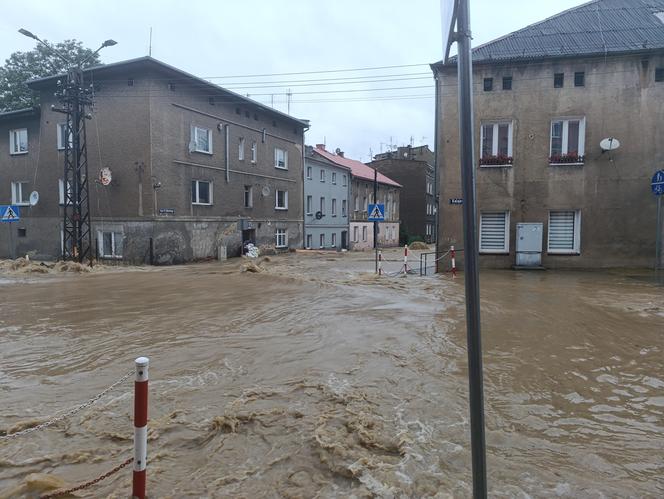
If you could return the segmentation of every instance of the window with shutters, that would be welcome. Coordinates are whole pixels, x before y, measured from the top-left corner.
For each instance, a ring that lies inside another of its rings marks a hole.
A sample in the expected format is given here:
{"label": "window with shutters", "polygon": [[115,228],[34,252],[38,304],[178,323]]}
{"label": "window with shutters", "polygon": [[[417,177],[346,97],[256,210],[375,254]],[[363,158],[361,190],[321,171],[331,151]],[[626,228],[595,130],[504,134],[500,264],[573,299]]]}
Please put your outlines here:
{"label": "window with shutters", "polygon": [[480,253],[493,253],[500,254],[509,253],[509,211],[502,211],[500,212],[483,212],[480,216]]}
{"label": "window with shutters", "polygon": [[561,254],[580,254],[580,211],[575,211],[550,211],[549,215],[548,236],[548,253]]}

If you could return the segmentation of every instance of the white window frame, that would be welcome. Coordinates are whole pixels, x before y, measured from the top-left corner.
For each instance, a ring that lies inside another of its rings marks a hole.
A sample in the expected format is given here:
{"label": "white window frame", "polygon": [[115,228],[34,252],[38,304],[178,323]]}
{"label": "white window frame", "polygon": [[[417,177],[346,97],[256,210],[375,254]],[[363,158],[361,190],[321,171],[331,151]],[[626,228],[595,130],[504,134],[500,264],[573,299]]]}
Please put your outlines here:
{"label": "white window frame", "polygon": [[[479,253],[484,254],[509,254],[510,234],[510,211],[507,210],[503,211],[497,210],[495,211],[488,211],[480,213],[479,236]],[[484,242],[482,236],[482,224],[483,220],[486,215],[494,215],[499,213],[503,213],[505,226],[504,233],[504,244],[502,248],[484,248],[483,244]]]}
{"label": "white window frame", "polygon": [[359,242],[359,228],[358,226],[354,226],[353,231],[353,241],[355,242]]}
{"label": "white window frame", "polygon": [[309,249],[313,248],[312,247],[313,241],[313,235],[311,234],[307,234],[306,238],[307,240],[306,248]]}
{"label": "white window frame", "polygon": [[321,249],[325,248],[325,234],[323,233],[321,233],[319,237],[319,246]]}
{"label": "white window frame", "polygon": [[[579,145],[577,153],[580,156],[585,156],[585,133],[586,121],[585,117],[565,117],[563,118],[556,118],[550,121],[550,144],[549,157],[553,156],[552,148],[553,142],[553,128],[555,123],[563,122],[562,123],[561,155],[565,155],[569,154],[568,148],[569,142],[569,121],[579,121],[579,130],[578,145]],[[578,165],[583,164],[583,162],[579,162],[577,163],[549,163],[552,164],[565,164]]]}
{"label": "white window frame", "polygon": [[[65,150],[65,146],[64,137],[67,127],[67,123],[58,123],[56,128],[57,144],[57,150]],[[72,147],[73,145],[73,137],[70,133],[69,138],[69,146]]]}
{"label": "white window frame", "polygon": [[[244,208],[253,208],[253,186],[249,185],[244,185],[243,196]],[[247,197],[248,194],[248,198]]]}
{"label": "white window frame", "polygon": [[346,217],[347,215],[347,200],[343,199],[342,202],[342,217]]}
{"label": "white window frame", "polygon": [[[27,128],[21,128],[19,129],[14,129],[9,131],[9,145],[10,155],[16,155],[27,154],[29,150],[29,141],[28,132]],[[22,141],[21,140],[21,135],[25,135],[25,148],[23,151],[21,148]]]}
{"label": "white window frame", "polygon": [[[485,159],[483,155],[484,132],[485,126],[493,126],[492,143],[492,148],[491,157],[498,157],[498,152],[499,130],[500,125],[508,125],[508,150],[507,157],[513,157],[513,121],[503,120],[505,121],[490,121],[482,122],[480,128],[480,148],[479,155],[480,159]],[[480,167],[485,167],[506,166],[504,165],[489,165],[481,164]]]}
{"label": "white window frame", "polygon": [[313,169],[311,166],[307,166],[306,174],[306,178],[310,180],[312,180]]}
{"label": "white window frame", "polygon": [[[123,253],[119,254],[115,253],[116,244],[115,243],[115,239],[119,236],[121,239],[121,252],[123,245],[124,235],[121,231],[115,230],[101,230],[101,229],[97,231],[99,257],[106,259],[123,259]],[[107,232],[111,234],[111,251],[107,252],[105,247],[104,236]]]}
{"label": "white window frame", "polygon": [[334,185],[338,184],[337,183],[336,176],[336,172],[332,172],[331,175],[331,183]]}
{"label": "white window frame", "polygon": [[326,183],[326,172],[325,170],[321,168],[320,173],[320,182],[324,183],[325,181]]}
{"label": "white window frame", "polygon": [[355,195],[354,202],[354,211],[357,212],[359,211],[359,196],[357,195]]}
{"label": "white window frame", "polygon": [[[196,195],[194,200],[193,197],[193,191],[192,194],[192,205],[205,206],[209,206],[213,205],[213,183],[212,181],[192,179],[192,182],[196,182]],[[209,184],[209,202],[200,202],[200,184],[205,183]]]}
{"label": "white window frame", "polygon": [[336,247],[337,244],[336,237],[337,234],[336,233],[332,233],[331,236],[331,247]]}
{"label": "white window frame", "polygon": [[251,150],[251,162],[252,164],[256,164],[257,162],[257,141],[252,141]]}
{"label": "white window frame", "polygon": [[325,214],[326,202],[326,198],[323,196],[321,196],[320,199],[320,206],[319,204],[320,210],[319,210],[324,216]]}
{"label": "white window frame", "polygon": [[342,176],[342,186],[345,187],[347,186],[347,176],[348,175],[344,174]]}
{"label": "white window frame", "polygon": [[[58,181],[59,197],[59,204],[64,206],[66,201],[65,197],[64,184],[64,179],[59,179]],[[68,192],[71,196],[71,184],[68,183]]]}
{"label": "white window frame", "polygon": [[306,200],[306,214],[308,215],[312,215],[313,213],[312,208],[313,210],[313,196],[311,195],[307,195]]}
{"label": "white window frame", "polygon": [[[24,206],[29,206],[29,189],[27,188],[29,183],[28,181],[12,181],[11,184],[11,196],[13,205]],[[26,188],[24,193],[23,187],[25,186]]]}
{"label": "white window frame", "polygon": [[[275,210],[288,210],[288,190],[284,190],[276,189],[275,192]],[[279,205],[279,193],[283,193],[283,205]]]}
{"label": "white window frame", "polygon": [[337,215],[337,200],[336,198],[332,198],[331,203],[331,215],[332,217],[336,217]]}
{"label": "white window frame", "polygon": [[241,137],[238,142],[238,160],[240,161],[244,161],[245,157],[245,138]]}
{"label": "white window frame", "polygon": [[277,228],[275,231],[275,248],[284,248],[288,247],[288,233],[287,229],[283,229]]}
{"label": "white window frame", "polygon": [[[192,139],[192,152],[207,154],[213,154],[212,133],[210,129],[196,125],[192,125],[191,137]],[[202,134],[206,134],[208,142],[208,149],[199,149],[198,139]]]}
{"label": "white window frame", "polygon": [[[547,253],[551,254],[568,255],[579,255],[581,252],[580,237],[581,239],[581,210],[564,210],[550,210],[548,216],[547,239]],[[569,249],[553,249],[550,247],[551,241],[550,242],[551,230],[551,213],[558,213],[563,212],[574,213],[574,225],[573,244],[573,248]]]}
{"label": "white window frame", "polygon": [[[275,168],[279,169],[288,170],[288,151],[277,147],[275,147],[274,152],[274,164]],[[284,165],[280,165],[281,162]]]}
{"label": "white window frame", "polygon": [[362,239],[363,241],[367,241],[367,235],[368,231],[367,230],[367,226],[362,226]]}

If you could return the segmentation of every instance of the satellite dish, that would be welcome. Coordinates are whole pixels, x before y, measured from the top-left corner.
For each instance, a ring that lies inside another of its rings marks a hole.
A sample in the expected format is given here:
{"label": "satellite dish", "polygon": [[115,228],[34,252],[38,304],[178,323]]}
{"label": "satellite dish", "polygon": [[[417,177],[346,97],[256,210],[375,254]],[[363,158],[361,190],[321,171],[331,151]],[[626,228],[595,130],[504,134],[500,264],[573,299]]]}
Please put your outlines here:
{"label": "satellite dish", "polygon": [[30,206],[34,206],[38,203],[39,199],[39,193],[36,191],[32,191],[29,197],[29,202]]}
{"label": "satellite dish", "polygon": [[267,185],[263,187],[261,192],[264,197],[269,195],[270,193],[270,189]]}
{"label": "satellite dish", "polygon": [[112,180],[112,173],[109,167],[101,169],[99,178],[102,185],[106,186],[110,185],[110,184]]}
{"label": "satellite dish", "polygon": [[610,151],[618,149],[620,146],[620,142],[615,138],[611,137],[603,139],[600,143],[600,146],[603,152],[606,151]]}

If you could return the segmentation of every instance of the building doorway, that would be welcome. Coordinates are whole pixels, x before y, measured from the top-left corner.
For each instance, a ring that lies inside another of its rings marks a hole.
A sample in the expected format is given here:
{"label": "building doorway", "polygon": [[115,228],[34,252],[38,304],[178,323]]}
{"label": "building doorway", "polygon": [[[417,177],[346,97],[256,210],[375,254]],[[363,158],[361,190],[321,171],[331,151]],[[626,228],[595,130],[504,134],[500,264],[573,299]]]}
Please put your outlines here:
{"label": "building doorway", "polygon": [[242,253],[245,254],[246,252],[246,246],[250,243],[256,245],[256,238],[255,229],[246,229],[242,231]]}
{"label": "building doorway", "polygon": [[341,234],[341,248],[344,249],[348,249],[348,235],[347,231],[342,231]]}

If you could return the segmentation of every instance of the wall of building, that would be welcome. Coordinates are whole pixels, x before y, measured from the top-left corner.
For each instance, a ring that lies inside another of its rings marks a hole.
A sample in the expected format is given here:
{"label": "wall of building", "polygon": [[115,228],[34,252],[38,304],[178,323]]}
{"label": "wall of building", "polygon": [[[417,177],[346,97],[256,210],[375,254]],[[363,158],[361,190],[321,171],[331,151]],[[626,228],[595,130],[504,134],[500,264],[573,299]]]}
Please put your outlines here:
{"label": "wall of building", "polygon": [[[305,156],[304,202],[305,236],[304,247],[321,248],[321,235],[324,239],[324,247],[329,248],[342,249],[344,240],[343,231],[345,235],[346,250],[349,245],[349,212],[348,198],[350,190],[350,170],[328,162],[312,158],[310,153]],[[325,198],[325,206],[320,219],[316,219],[316,213],[321,211],[321,198]],[[332,211],[332,199],[336,200],[336,215]],[[307,210],[308,196],[311,196],[311,210]],[[344,201],[346,205],[346,213],[342,212]],[[336,177],[333,183],[333,173]],[[320,177],[323,171],[324,177]]]}
{"label": "wall of building", "polygon": [[[480,265],[492,267],[509,267],[515,263],[516,224],[520,222],[539,222],[544,224],[542,265],[552,268],[652,267],[655,249],[656,202],[650,191],[650,177],[664,162],[664,149],[661,138],[664,134],[664,83],[654,81],[655,67],[664,67],[664,55],[647,55],[568,59],[509,65],[474,65],[475,157],[480,155],[480,125],[489,120],[504,120],[513,122],[513,165],[498,167],[476,166],[477,212],[510,211],[509,250],[503,254],[481,254]],[[440,248],[445,251],[450,245],[463,246],[461,206],[450,201],[462,197],[460,183],[456,67],[441,69],[436,80],[439,103],[437,152],[440,171]],[[551,119],[567,117],[585,117],[585,160],[583,165],[549,165]],[[547,251],[548,217],[551,210],[578,210],[580,214],[580,250],[578,254],[554,254]],[[608,136],[620,140],[621,147],[612,153],[602,152],[599,142]],[[585,72],[585,86],[574,87],[574,72]],[[554,88],[554,73],[565,73],[564,88]],[[501,90],[502,76],[512,76],[512,90]],[[483,78],[493,78],[494,90],[487,92],[483,90]]]}
{"label": "wall of building", "polygon": [[[351,184],[350,202],[351,206],[350,237],[351,249],[358,250],[373,248],[373,222],[367,222],[368,215],[367,210],[368,204],[373,204],[373,182],[357,177],[353,177]],[[385,207],[385,221],[379,225],[385,229],[380,231],[379,238],[379,244],[386,246],[395,246],[399,245],[400,203],[400,188],[378,182],[377,195],[378,204],[383,203]],[[366,241],[362,236],[362,227],[368,227]],[[355,237],[355,227],[357,227],[359,236]]]}
{"label": "wall of building", "polygon": [[[359,222],[350,222],[350,245],[352,250],[361,251],[373,249],[374,245],[373,228],[373,222]],[[393,247],[399,245],[399,222],[380,222],[378,225],[378,243],[379,247]]]}

